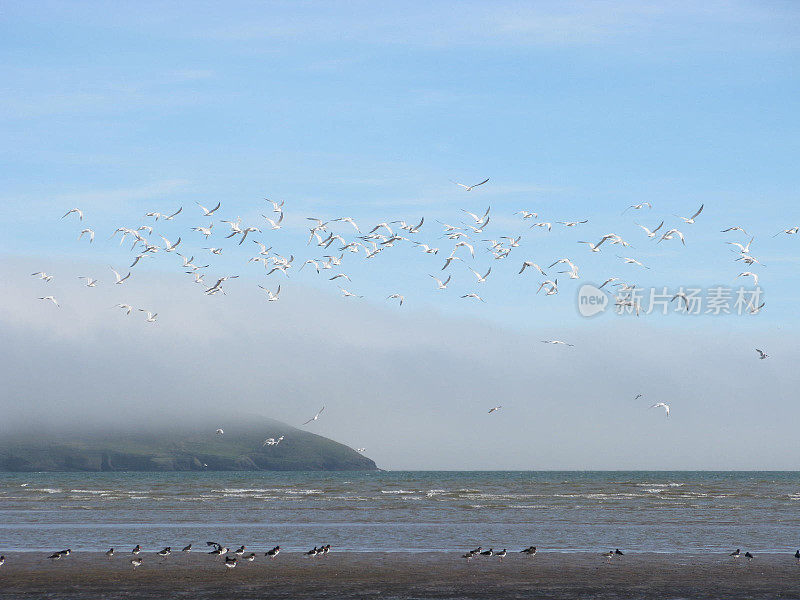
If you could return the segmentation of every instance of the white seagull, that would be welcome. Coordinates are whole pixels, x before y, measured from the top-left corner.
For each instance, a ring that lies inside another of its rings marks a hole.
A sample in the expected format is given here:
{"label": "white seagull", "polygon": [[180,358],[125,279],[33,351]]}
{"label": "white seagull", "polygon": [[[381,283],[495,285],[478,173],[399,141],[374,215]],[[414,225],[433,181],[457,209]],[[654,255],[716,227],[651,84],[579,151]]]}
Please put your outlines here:
{"label": "white seagull", "polygon": [[133,309],[132,305],[126,304],[119,304],[115,305],[115,308],[120,308],[126,311],[126,315],[130,315]]}
{"label": "white seagull", "polygon": [[439,279],[433,275],[428,275],[431,277],[435,279],[437,283],[438,290],[442,290],[446,289],[447,285],[451,279],[451,274],[444,282]]}
{"label": "white seagull", "polygon": [[524,261],[520,270],[517,274],[522,274],[524,270],[528,267],[532,267],[539,271],[543,276],[548,276],[539,265],[531,261]]}
{"label": "white seagull", "polygon": [[314,421],[318,420],[320,416],[325,409],[324,405],[315,415],[315,416],[310,419],[302,424],[302,425],[306,425]]}
{"label": "white seagull", "polygon": [[157,313],[153,313],[144,309],[137,309],[141,312],[147,313],[146,314],[146,322],[154,323],[157,319]]}
{"label": "white seagull", "polygon": [[60,308],[60,306],[56,299],[51,295],[50,296],[40,297],[37,299],[44,300],[48,300],[50,301],[58,307]]}
{"label": "white seagull", "polygon": [[260,285],[257,286],[267,293],[269,302],[277,301],[279,298],[279,294],[281,290],[281,286],[279,284],[275,293]]}
{"label": "white seagull", "polygon": [[218,205],[214,208],[210,210],[199,204],[199,202],[195,202],[202,210],[204,214],[204,216],[210,216],[220,208],[221,204],[222,203],[218,203]]}
{"label": "white seagull", "polygon": [[483,283],[487,280],[486,279],[491,272],[491,266],[488,270],[484,275],[482,275],[476,271],[468,267],[473,273],[477,278],[477,283]]}
{"label": "white seagull", "polygon": [[666,417],[669,417],[670,413],[670,405],[666,403],[662,402],[660,402],[651,406],[651,408],[663,407],[665,410]]}
{"label": "white seagull", "polygon": [[689,218],[681,217],[678,215],[674,215],[681,219],[687,224],[694,224],[695,221],[694,221],[697,216],[703,211],[704,205],[705,204],[701,204],[700,208]]}
{"label": "white seagull", "polygon": [[754,286],[758,286],[759,280],[758,274],[753,272],[742,272],[736,277],[742,277],[749,276],[753,277],[753,282]]}
{"label": "white seagull", "polygon": [[116,279],[115,284],[121,284],[131,276],[130,272],[124,277],[121,276],[117,271],[112,268],[114,267],[109,267],[112,271],[114,274]]}
{"label": "white seagull", "polygon": [[471,298],[479,300],[482,302],[485,302],[478,294],[474,293],[467,293],[469,294],[462,295],[461,298]]}
{"label": "white seagull", "polygon": [[87,281],[86,284],[87,287],[96,287],[98,280],[95,279],[90,277],[82,276],[78,278],[80,279],[84,279]]}
{"label": "white seagull", "polygon": [[468,185],[457,182],[453,180],[449,180],[453,183],[463,188],[467,191],[471,191],[474,188],[482,185],[488,182],[490,178],[487,178],[479,183],[471,185]]}
{"label": "white seagull", "polygon": [[84,233],[89,235],[90,244],[94,241],[95,236],[95,232],[91,229],[90,228],[86,228],[81,231],[81,232],[78,239],[79,240],[83,237]]}
{"label": "white seagull", "polygon": [[568,346],[573,348],[574,344],[569,343],[559,340],[541,340],[542,343],[551,344],[563,345]]}
{"label": "white seagull", "polygon": [[83,214],[81,210],[77,208],[73,208],[67,212],[61,217],[62,219],[66,217],[70,214],[75,213],[79,216],[79,220],[83,221],[82,220],[83,218]]}
{"label": "white seagull", "polygon": [[38,277],[46,282],[50,282],[53,278],[53,276],[45,273],[46,272],[37,272],[30,275],[33,276],[38,276]]}
{"label": "white seagull", "polygon": [[650,209],[652,209],[652,204],[648,202],[643,202],[643,203],[632,205],[627,208],[623,211],[623,215],[628,210],[632,209],[639,210],[645,207],[646,206]]}
{"label": "white seagull", "polygon": [[488,411],[488,414],[490,414],[501,409],[503,407],[500,405],[493,407]]}
{"label": "white seagull", "polygon": [[756,351],[759,355],[758,359],[763,360],[769,357],[770,356],[763,351],[759,349],[756,349]]}
{"label": "white seagull", "polygon": [[643,229],[646,234],[648,238],[654,238],[656,234],[657,231],[664,225],[664,221],[662,220],[658,226],[655,229],[651,230],[644,226],[637,223],[637,227],[638,226]]}
{"label": "white seagull", "polygon": [[399,299],[399,305],[402,306],[404,301],[404,296],[400,294],[396,293],[394,293],[387,297],[387,299]]}

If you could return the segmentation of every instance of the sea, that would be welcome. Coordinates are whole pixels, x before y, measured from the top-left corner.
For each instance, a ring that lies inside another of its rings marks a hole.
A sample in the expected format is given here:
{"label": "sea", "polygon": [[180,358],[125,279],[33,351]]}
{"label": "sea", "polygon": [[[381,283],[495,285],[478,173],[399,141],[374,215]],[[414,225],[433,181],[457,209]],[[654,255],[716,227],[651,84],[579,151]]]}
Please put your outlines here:
{"label": "sea", "polygon": [[547,552],[603,551],[617,547],[633,552],[682,553],[726,552],[739,547],[758,552],[792,552],[800,546],[800,472],[388,472],[188,472],[130,473],[0,473],[0,553],[16,551],[52,551],[65,548],[83,551],[103,551],[111,547],[125,550],[138,544],[147,549],[180,548],[190,543],[202,550],[210,540],[233,547],[244,543],[253,552],[279,545],[287,551],[306,550],[314,545],[331,544],[335,550],[357,552],[419,552],[460,551],[475,547],[516,550],[533,545]]}

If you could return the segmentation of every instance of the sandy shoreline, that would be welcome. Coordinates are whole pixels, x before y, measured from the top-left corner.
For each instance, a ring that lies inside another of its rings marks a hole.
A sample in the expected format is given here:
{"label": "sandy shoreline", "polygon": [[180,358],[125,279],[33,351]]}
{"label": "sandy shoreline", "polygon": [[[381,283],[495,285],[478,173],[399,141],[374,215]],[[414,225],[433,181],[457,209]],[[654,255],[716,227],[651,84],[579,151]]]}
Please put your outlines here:
{"label": "sandy shoreline", "polygon": [[609,564],[597,553],[564,554],[540,552],[534,559],[520,554],[509,555],[503,562],[496,558],[459,559],[459,553],[332,553],[325,557],[312,558],[286,552],[269,561],[261,552],[253,563],[242,562],[234,569],[226,569],[219,558],[200,553],[162,558],[152,553],[142,553],[143,565],[133,572],[128,552],[109,559],[101,553],[77,553],[53,563],[39,553],[9,553],[0,571],[3,599],[26,598],[80,599],[97,598],[209,598],[223,595],[239,599],[258,598],[542,598],[552,599],[589,598],[800,598],[800,565],[789,555],[758,555],[750,565],[743,559],[735,561],[722,555],[689,556],[654,554],[628,555]]}

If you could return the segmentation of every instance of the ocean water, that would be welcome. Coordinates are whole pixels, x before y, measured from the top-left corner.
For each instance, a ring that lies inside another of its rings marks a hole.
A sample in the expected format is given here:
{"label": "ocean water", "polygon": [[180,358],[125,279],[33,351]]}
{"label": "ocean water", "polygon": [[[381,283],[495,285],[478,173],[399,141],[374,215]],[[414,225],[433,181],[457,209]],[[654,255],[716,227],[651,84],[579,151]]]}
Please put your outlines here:
{"label": "ocean water", "polygon": [[533,544],[545,551],[598,551],[619,547],[629,551],[701,553],[729,551],[738,547],[760,552],[793,552],[800,544],[800,472],[361,472],[343,473],[189,472],[185,473],[0,473],[0,552],[31,550],[45,552],[68,547],[85,551],[105,550],[111,546],[124,550],[138,543],[149,550],[193,544],[200,550],[209,539],[233,546],[245,543],[254,552],[279,544],[289,552],[329,543],[338,551],[456,551],[478,545],[516,550]]}

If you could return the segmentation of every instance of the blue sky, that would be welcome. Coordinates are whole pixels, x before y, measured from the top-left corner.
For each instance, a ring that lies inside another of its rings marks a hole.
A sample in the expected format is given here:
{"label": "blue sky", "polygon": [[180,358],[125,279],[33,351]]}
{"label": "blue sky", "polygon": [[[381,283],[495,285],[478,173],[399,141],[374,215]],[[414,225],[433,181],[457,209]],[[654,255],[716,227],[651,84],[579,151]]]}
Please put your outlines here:
{"label": "blue sky", "polygon": [[[366,296],[359,309],[343,308],[337,287],[307,269],[279,282],[244,262],[254,252],[233,246],[213,262],[212,273],[242,275],[227,291],[260,301],[255,284],[282,287],[298,308],[285,316],[303,321],[308,310],[343,310],[356,329],[363,318],[391,339],[436,325],[487,332],[483,338],[528,335],[534,363],[553,348],[532,346],[548,336],[582,341],[588,389],[551,388],[566,397],[591,395],[592,379],[606,379],[611,362],[593,366],[591,356],[610,334],[635,355],[650,356],[654,375],[672,355],[651,340],[677,353],[706,337],[747,361],[715,364],[710,380],[722,382],[751,361],[754,346],[776,347],[769,381],[751,382],[777,390],[775,414],[800,416],[791,404],[792,336],[797,332],[796,283],[800,236],[771,236],[800,222],[798,199],[800,8],[792,2],[380,3],[193,3],[191,9],[168,3],[121,3],[112,9],[97,3],[7,2],[0,16],[0,136],[0,248],[4,279],[19,296],[4,299],[7,318],[18,323],[53,318],[28,300],[40,289],[26,279],[28,267],[96,276],[106,284],[109,263],[122,270],[132,255],[107,239],[115,227],[140,225],[146,211],[170,212],[183,205],[181,217],[157,230],[171,239],[182,236],[186,253],[200,254],[207,244],[187,227],[207,224],[194,203],[223,206],[218,215],[262,226],[267,197],[285,201],[285,227],[256,236],[284,253],[312,259],[326,253],[306,246],[306,216],[351,216],[364,227],[387,220],[427,218],[420,238],[443,249],[435,260],[405,244],[370,261],[349,257],[343,269],[354,281],[346,287]],[[736,285],[741,266],[724,241],[748,239],[719,231],[736,223],[752,233],[767,307],[753,317],[642,317],[636,325],[609,315],[585,321],[574,308],[578,285],[615,276],[646,286]],[[454,223],[464,218],[461,208],[482,213],[490,204],[493,223],[480,238],[524,234],[522,245],[501,265],[481,250],[469,265],[482,272],[492,265],[493,277],[481,288],[463,265],[455,265],[453,288],[441,294],[431,284],[453,242],[442,238],[437,220]],[[167,322],[188,308],[171,301],[170,285],[193,294],[173,255],[160,254],[136,272],[154,283],[135,292]],[[534,294],[541,278],[516,276],[522,259],[547,264],[566,256],[581,267],[581,280],[564,282],[556,298]],[[475,467],[456,452],[431,462],[432,448],[410,449],[398,441],[376,458],[384,467]],[[613,230],[635,246],[625,252],[652,267],[647,271],[619,263],[617,246],[592,255],[578,240],[596,240]],[[646,466],[737,466],[697,454],[697,438],[683,430],[688,453],[676,463],[653,454]],[[631,466],[622,456],[599,462],[594,447],[536,467]],[[653,227],[662,219],[686,232],[687,246],[645,239],[636,222]],[[514,212],[534,209],[547,221],[590,219],[576,229],[530,230]],[[332,416],[322,433],[374,448],[380,439],[363,440],[349,420]],[[606,440],[594,423],[554,410],[551,423],[570,423],[576,439]],[[99,237],[94,245],[77,242],[78,223],[58,217],[78,205]],[[285,410],[294,420],[316,410],[322,382]],[[789,433],[765,414],[756,419],[765,442]],[[478,466],[523,468],[531,462],[497,453]],[[392,354],[391,342],[356,337],[342,342]],[[443,439],[459,435],[444,416],[428,433]],[[82,291],[53,282],[66,304],[79,304]],[[481,411],[500,383],[483,383],[474,410]],[[666,399],[682,375],[669,374],[653,401]],[[699,432],[715,410],[710,407],[684,424]],[[477,182],[489,176],[490,183],[467,194],[449,180]],[[706,207],[695,225],[682,226],[674,214],[689,216],[702,203]],[[118,327],[78,312],[73,316],[87,327]],[[434,397],[448,412],[459,405],[444,388]],[[744,411],[753,396],[731,390],[728,398]],[[384,297],[396,291],[407,295],[403,310],[388,304]],[[197,292],[188,302],[203,315],[209,299]],[[628,205],[651,201],[653,210],[621,214]],[[479,288],[485,305],[458,298]],[[624,364],[617,363],[619,385],[631,383]],[[343,378],[353,368],[328,357]],[[253,318],[247,303],[239,305],[242,324]],[[499,428],[523,446],[524,432]],[[778,446],[768,465],[799,466],[781,462]],[[567,370],[550,374],[558,382],[571,376]],[[446,354],[448,339],[431,349]],[[274,407],[267,415],[290,419]]]}

